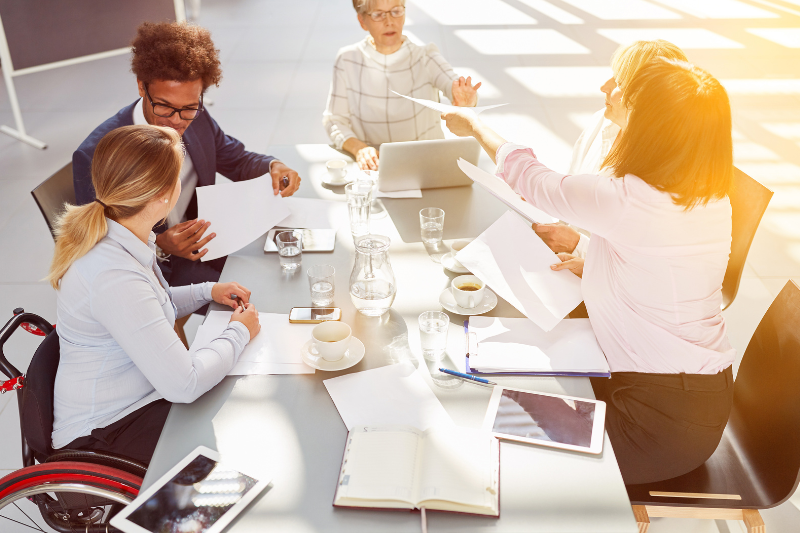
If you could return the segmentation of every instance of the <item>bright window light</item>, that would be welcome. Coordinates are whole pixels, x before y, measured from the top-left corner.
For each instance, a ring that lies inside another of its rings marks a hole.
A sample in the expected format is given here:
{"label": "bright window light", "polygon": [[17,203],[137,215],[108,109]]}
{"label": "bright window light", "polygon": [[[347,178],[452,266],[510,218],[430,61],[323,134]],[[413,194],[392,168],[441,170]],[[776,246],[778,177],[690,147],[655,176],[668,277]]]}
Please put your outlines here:
{"label": "bright window light", "polygon": [[658,20],[681,19],[682,16],[645,0],[613,0],[609,1],[593,0],[561,0],[564,2],[588,13],[602,20]]}
{"label": "bright window light", "polygon": [[547,166],[552,169],[561,172],[567,172],[571,160],[572,146],[531,116],[522,114],[492,113],[481,114],[482,121],[509,141],[518,143],[532,148],[537,157]]}
{"label": "bright window light", "polygon": [[751,142],[734,142],[733,148],[734,158],[734,163],[739,164],[745,162],[768,161],[780,161],[781,157],[770,149],[762,145]]}
{"label": "bright window light", "polygon": [[745,47],[741,44],[704,28],[628,28],[624,29],[597,29],[598,33],[617,43],[626,45],[641,40],[648,40],[663,39],[671,42],[683,49],[740,49]]}
{"label": "bright window light", "polygon": [[752,28],[745,30],[748,32],[788,48],[800,48],[800,28]]}
{"label": "bright window light", "polygon": [[502,93],[496,86],[489,82],[487,77],[482,75],[477,71],[473,69],[464,67],[454,67],[455,73],[460,76],[467,77],[471,76],[473,85],[478,82],[481,82],[482,84],[478,91],[479,101],[484,98],[491,99],[498,99],[502,97]]}
{"label": "bright window light", "polygon": [[584,24],[584,20],[569,12],[562,9],[545,0],[518,0],[522,3],[528,6],[550,18],[562,24],[572,25],[573,24]]}
{"label": "bright window light", "polygon": [[602,84],[612,77],[612,71],[610,67],[508,67],[506,72],[533,93],[542,97],[592,97],[603,98],[600,88]]}
{"label": "bright window light", "polygon": [[413,33],[404,29],[403,31],[403,35],[408,38],[410,42],[419,46],[423,46],[423,48],[426,44],[418,37]]}
{"label": "bright window light", "polygon": [[738,95],[793,95],[800,94],[800,79],[729,79],[725,80],[719,80],[726,89],[729,94]]}
{"label": "bright window light", "polygon": [[568,116],[569,120],[579,128],[584,131],[592,122],[592,119],[595,113],[569,113]]}
{"label": "bright window light", "polygon": [[485,55],[539,55],[572,54],[589,54],[590,50],[585,47],[553,29],[517,29],[487,30],[480,29],[476,30],[457,30],[454,34],[478,52]]}
{"label": "bright window light", "polygon": [[[800,213],[783,213],[767,212],[764,217],[765,224],[772,232],[790,239],[800,239]],[[795,260],[800,261],[800,254],[796,253],[800,250],[800,245],[794,243],[791,247],[790,253],[794,256]]]}
{"label": "bright window light", "polygon": [[696,17],[707,19],[779,18],[777,14],[748,4],[739,0],[654,0],[673,9],[679,10]]}
{"label": "bright window light", "polygon": [[788,140],[793,141],[800,141],[800,122],[781,122],[779,123],[760,123],[761,126],[769,132]]}
{"label": "bright window light", "polygon": [[456,25],[524,25],[537,24],[536,20],[515,8],[500,0],[412,0],[416,7],[423,11],[441,25],[451,26]]}
{"label": "bright window light", "polygon": [[783,162],[749,162],[745,163],[737,164],[737,167],[745,173],[767,186],[774,185],[796,185],[800,184],[800,166],[791,163]]}

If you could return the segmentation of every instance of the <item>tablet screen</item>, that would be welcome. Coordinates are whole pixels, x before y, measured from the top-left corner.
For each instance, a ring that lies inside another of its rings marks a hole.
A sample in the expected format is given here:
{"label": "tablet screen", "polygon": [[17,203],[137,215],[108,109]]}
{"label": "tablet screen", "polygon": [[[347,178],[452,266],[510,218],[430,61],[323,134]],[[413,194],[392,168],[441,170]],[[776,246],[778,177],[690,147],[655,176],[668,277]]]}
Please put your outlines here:
{"label": "tablet screen", "polygon": [[498,406],[492,430],[494,432],[536,440],[554,442],[589,448],[591,446],[596,404],[579,400],[542,395],[512,390],[503,390]]}
{"label": "tablet screen", "polygon": [[127,520],[150,532],[157,533],[202,533],[207,531],[256,485],[258,481],[211,459],[201,454],[196,457],[176,475],[128,515]]}

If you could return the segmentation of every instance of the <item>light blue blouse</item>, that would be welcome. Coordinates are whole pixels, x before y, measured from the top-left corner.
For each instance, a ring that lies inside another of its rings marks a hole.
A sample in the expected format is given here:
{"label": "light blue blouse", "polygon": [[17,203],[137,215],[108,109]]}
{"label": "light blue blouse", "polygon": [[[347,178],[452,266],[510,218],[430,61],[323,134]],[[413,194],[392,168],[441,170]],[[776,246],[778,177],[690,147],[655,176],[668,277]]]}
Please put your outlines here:
{"label": "light blue blouse", "polygon": [[147,246],[127,228],[107,218],[108,235],[71,266],[62,279],[57,296],[57,330],[60,340],[60,361],[55,381],[53,447],[58,449],[98,428],[105,427],[143,406],[162,397],[171,402],[190,403],[219,382],[235,364],[249,339],[248,329],[239,322],[231,322],[222,335],[207,347],[190,354],[174,332],[175,319],[186,315],[211,301],[212,283],[170,288],[164,279],[155,258],[155,236],[152,232]]}

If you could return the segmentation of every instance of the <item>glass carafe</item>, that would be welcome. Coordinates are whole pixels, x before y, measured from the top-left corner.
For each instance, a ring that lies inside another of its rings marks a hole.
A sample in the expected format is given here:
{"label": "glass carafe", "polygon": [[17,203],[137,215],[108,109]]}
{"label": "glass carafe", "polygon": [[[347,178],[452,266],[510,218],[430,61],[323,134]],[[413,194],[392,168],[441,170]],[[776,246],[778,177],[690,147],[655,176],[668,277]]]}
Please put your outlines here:
{"label": "glass carafe", "polygon": [[350,278],[350,294],[352,302],[359,312],[367,316],[380,316],[387,312],[392,305],[396,292],[395,277],[390,263],[388,250],[391,240],[385,236],[369,234],[355,239],[356,253],[354,266]]}

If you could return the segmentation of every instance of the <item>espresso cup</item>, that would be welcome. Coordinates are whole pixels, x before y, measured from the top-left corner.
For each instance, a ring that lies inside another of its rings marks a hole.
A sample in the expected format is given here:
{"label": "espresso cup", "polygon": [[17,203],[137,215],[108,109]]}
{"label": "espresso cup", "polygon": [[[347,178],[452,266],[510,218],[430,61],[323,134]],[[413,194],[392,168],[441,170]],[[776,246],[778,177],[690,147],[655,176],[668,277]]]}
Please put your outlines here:
{"label": "espresso cup", "polygon": [[463,275],[457,277],[452,280],[451,291],[458,306],[467,309],[476,308],[482,301],[484,296],[485,284],[477,277],[473,275]]}
{"label": "espresso cup", "polygon": [[343,160],[331,160],[326,163],[326,167],[331,181],[336,182],[344,182],[347,172],[346,165],[347,167],[347,162]]}
{"label": "espresso cup", "polygon": [[463,264],[460,263],[456,258],[457,253],[461,251],[465,247],[473,241],[471,240],[460,240],[455,242],[451,245],[452,255],[453,260],[455,266],[459,268],[464,268]]}
{"label": "espresso cup", "polygon": [[312,344],[309,350],[313,355],[322,357],[325,360],[331,362],[340,360],[348,350],[351,342],[352,334],[350,326],[345,323],[338,321],[327,321],[319,324],[312,329]]}

